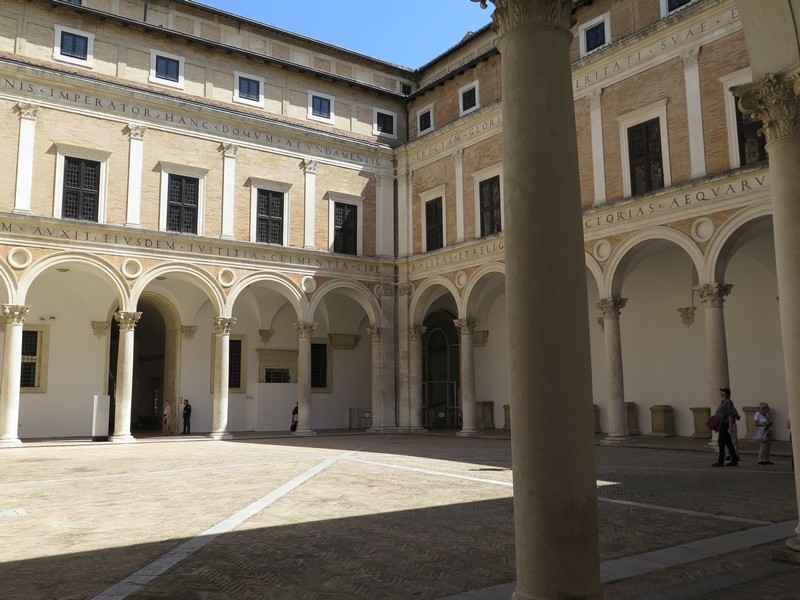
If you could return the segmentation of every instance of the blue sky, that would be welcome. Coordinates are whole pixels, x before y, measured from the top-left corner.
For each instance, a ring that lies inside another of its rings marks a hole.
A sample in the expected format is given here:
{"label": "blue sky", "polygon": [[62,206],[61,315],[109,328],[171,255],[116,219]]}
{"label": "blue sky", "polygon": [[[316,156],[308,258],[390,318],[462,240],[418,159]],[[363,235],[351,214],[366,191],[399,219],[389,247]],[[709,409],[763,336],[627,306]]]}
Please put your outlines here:
{"label": "blue sky", "polygon": [[467,32],[479,29],[490,22],[492,6],[484,10],[469,0],[293,0],[199,0],[199,3],[367,55],[392,63],[413,68],[418,68],[459,42]]}

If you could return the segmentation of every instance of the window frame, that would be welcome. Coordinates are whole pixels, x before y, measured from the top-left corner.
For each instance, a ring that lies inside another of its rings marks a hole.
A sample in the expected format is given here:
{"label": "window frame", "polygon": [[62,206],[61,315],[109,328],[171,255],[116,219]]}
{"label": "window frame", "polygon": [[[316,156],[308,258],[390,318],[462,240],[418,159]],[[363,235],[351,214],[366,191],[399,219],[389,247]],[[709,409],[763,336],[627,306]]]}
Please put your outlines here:
{"label": "window frame", "polygon": [[364,215],[363,207],[364,201],[363,197],[340,192],[328,191],[329,207],[328,213],[329,217],[328,229],[329,252],[334,253],[334,209],[336,203],[354,204],[357,208],[357,253],[349,256],[362,256],[363,252],[363,221]]}
{"label": "window frame", "polygon": [[[160,161],[161,174],[160,189],[159,222],[159,230],[167,233],[167,219],[169,199],[169,175],[198,178],[198,185],[197,230],[195,234],[187,233],[182,234],[204,236],[205,189],[208,170],[196,167],[171,163],[164,161]],[[168,231],[173,234],[180,234],[183,232]]]}
{"label": "window frame", "polygon": [[623,197],[632,197],[632,185],[630,169],[630,153],[628,143],[628,129],[632,127],[657,118],[659,121],[663,178],[663,190],[672,186],[667,121],[667,100],[666,98],[617,117],[620,133],[620,155],[623,183]]}
{"label": "window frame", "polygon": [[[63,219],[63,199],[65,168],[65,159],[69,158],[99,162],[100,167],[97,214],[97,224],[106,223],[106,217],[108,197],[108,179],[110,152],[86,148],[66,143],[56,142],[56,164],[53,209],[53,218]],[[90,223],[95,221],[83,221]]]}
{"label": "window frame", "polygon": [[[433,104],[429,104],[417,110],[416,114],[417,130],[417,135],[418,137],[427,133],[435,129]],[[428,128],[422,129],[421,124],[421,118],[425,113],[429,113],[430,117],[430,125]]]}
{"label": "window frame", "polygon": [[[479,80],[475,80],[459,88],[458,94],[459,102],[459,116],[462,116],[478,110],[481,106],[480,97],[480,84]],[[475,105],[467,109],[464,108],[464,94],[473,89],[475,90]]]}
{"label": "window frame", "polygon": [[[322,338],[312,338],[311,343],[312,347],[315,345],[323,345],[327,348],[325,352],[326,358],[326,387],[313,387],[313,362],[309,374],[309,385],[312,393],[331,393],[333,390],[332,382],[333,364],[333,359],[332,346],[329,342],[329,338],[326,337]],[[313,351],[312,349],[309,359],[313,361]]]}
{"label": "window frame", "polygon": [[[149,72],[148,82],[164,85],[178,89],[184,89],[185,58],[181,56],[172,54],[151,48],[150,74]],[[178,62],[178,81],[156,76],[156,69],[158,56],[164,58]]]}
{"label": "window frame", "polygon": [[[598,51],[606,47],[611,44],[611,13],[607,12],[579,26],[579,31],[578,31],[580,47],[580,56],[583,57]],[[605,40],[604,44],[590,50],[587,49],[586,32],[602,23],[604,25],[605,35]]]}
{"label": "window frame", "polygon": [[[229,393],[246,393],[247,379],[247,357],[246,346],[247,336],[244,334],[234,334],[232,333],[228,335],[229,351],[229,380],[228,389]],[[240,368],[240,387],[230,387],[230,341],[239,341],[241,345]],[[212,393],[214,384],[213,376],[217,359],[216,354],[215,334],[212,334],[210,339],[211,347],[211,362],[209,388]]]}
{"label": "window frame", "polygon": [[[246,105],[260,108],[264,108],[264,94],[265,78],[239,71],[234,71],[234,75],[233,102],[241,103]],[[259,90],[258,99],[253,99],[246,97],[240,96],[240,86],[242,78],[243,79],[254,81],[259,84]]]}
{"label": "window frame", "polygon": [[422,250],[423,253],[437,249],[428,249],[427,236],[427,213],[426,209],[427,203],[441,197],[442,203],[442,239],[443,243],[441,248],[447,247],[447,229],[446,208],[447,204],[446,185],[441,185],[420,194],[421,223],[420,234],[421,232]]}
{"label": "window frame", "polygon": [[[307,118],[310,120],[331,124],[335,124],[335,97],[330,95],[315,91],[309,90],[308,93],[308,97]],[[329,102],[329,115],[327,118],[313,113],[313,101],[314,97],[318,97],[322,99],[327,99]]]}
{"label": "window frame", "polygon": [[[22,380],[20,377],[20,393],[47,393],[49,342],[50,329],[49,325],[23,324],[23,332],[37,331],[36,380],[37,385],[30,387],[26,387],[22,386]],[[20,368],[23,360],[25,355],[21,355]]]}
{"label": "window frame", "polygon": [[293,184],[255,177],[250,177],[249,182],[251,187],[250,224],[250,241],[254,243],[265,244],[269,244],[266,242],[257,242],[257,235],[258,213],[257,209],[258,203],[258,190],[264,190],[276,192],[283,194],[283,230],[282,235],[283,241],[281,246],[289,246],[290,216],[290,191]]}
{"label": "window frame", "polygon": [[723,86],[723,90],[725,106],[729,153],[730,169],[736,169],[743,166],[741,159],[741,154],[744,150],[740,148],[740,141],[739,128],[737,116],[738,110],[737,103],[737,99],[732,92],[732,88],[752,82],[752,72],[750,66],[722,76],[718,79]]}
{"label": "window frame", "polygon": [[[86,67],[93,68],[94,64],[94,48],[95,34],[88,32],[60,25],[55,25],[55,37],[52,58],[57,61]],[[62,36],[64,33],[85,38],[87,41],[87,50],[85,59],[69,55],[62,54],[61,44],[62,42]]]}
{"label": "window frame", "polygon": [[660,0],[660,4],[661,14],[662,18],[681,10],[694,3],[696,0],[688,0],[682,5],[678,7],[671,10],[669,9],[668,4],[669,0]]}
{"label": "window frame", "polygon": [[[373,107],[373,135],[394,139],[397,139],[398,120],[396,112],[391,111],[375,107]],[[379,129],[378,118],[379,113],[380,114],[391,117],[392,121],[393,129],[392,133],[388,133]]]}
{"label": "window frame", "polygon": [[[504,188],[503,163],[501,162],[472,173],[473,182],[474,212],[475,222],[474,220],[475,239],[482,239],[494,235],[498,235],[505,231],[504,196]],[[491,234],[483,235],[481,229],[480,183],[494,177],[499,177],[500,195],[500,199],[501,227],[500,232]]]}

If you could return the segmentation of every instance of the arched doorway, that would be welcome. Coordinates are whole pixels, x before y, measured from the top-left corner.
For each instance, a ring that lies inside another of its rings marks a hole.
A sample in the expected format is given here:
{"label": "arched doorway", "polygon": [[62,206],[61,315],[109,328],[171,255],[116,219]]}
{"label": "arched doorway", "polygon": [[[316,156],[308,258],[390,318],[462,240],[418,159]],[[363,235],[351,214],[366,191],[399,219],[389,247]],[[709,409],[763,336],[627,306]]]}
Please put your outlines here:
{"label": "arched doorway", "polygon": [[453,429],[461,427],[460,392],[460,338],[454,323],[454,316],[447,311],[439,310],[431,313],[423,320],[426,330],[422,340],[423,364],[422,380],[423,384],[423,424],[427,429],[444,428]]}

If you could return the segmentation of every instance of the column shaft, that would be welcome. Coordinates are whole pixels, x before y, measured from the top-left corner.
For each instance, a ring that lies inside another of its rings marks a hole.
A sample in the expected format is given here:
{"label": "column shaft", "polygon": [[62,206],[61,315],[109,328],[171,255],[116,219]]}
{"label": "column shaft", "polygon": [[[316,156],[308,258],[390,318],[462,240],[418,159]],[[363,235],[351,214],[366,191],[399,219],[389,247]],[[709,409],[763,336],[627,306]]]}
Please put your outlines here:
{"label": "column shaft", "polygon": [[457,434],[464,436],[474,435],[480,433],[477,427],[475,390],[474,356],[473,333],[476,319],[470,318],[454,320],[460,332],[460,375],[462,422],[462,430]]}
{"label": "column shaft", "polygon": [[293,325],[299,336],[298,357],[298,379],[297,386],[298,424],[294,435],[317,435],[310,427],[311,399],[311,335],[316,328],[317,323],[298,322]]}
{"label": "column shaft", "polygon": [[606,298],[596,302],[597,307],[603,312],[604,334],[607,368],[608,390],[608,408],[609,418],[607,442],[623,441],[628,439],[625,415],[624,381],[620,324],[620,313],[628,301],[623,298]]}
{"label": "column shaft", "polygon": [[212,430],[208,437],[215,439],[231,439],[231,435],[227,430],[229,394],[229,341],[231,328],[235,322],[235,318],[217,317],[211,320],[214,330],[215,356],[213,371],[213,395]]}
{"label": "column shaft", "polygon": [[19,445],[21,441],[18,436],[21,370],[23,323],[30,307],[15,305],[3,305],[0,319],[4,326],[5,340],[3,350],[2,385],[0,389],[0,446]]}
{"label": "column shaft", "polygon": [[129,442],[133,440],[130,430],[132,402],[134,348],[134,333],[136,324],[141,316],[142,312],[127,312],[119,311],[114,316],[119,325],[119,333],[117,371],[116,375],[114,432],[111,438],[112,442]]}

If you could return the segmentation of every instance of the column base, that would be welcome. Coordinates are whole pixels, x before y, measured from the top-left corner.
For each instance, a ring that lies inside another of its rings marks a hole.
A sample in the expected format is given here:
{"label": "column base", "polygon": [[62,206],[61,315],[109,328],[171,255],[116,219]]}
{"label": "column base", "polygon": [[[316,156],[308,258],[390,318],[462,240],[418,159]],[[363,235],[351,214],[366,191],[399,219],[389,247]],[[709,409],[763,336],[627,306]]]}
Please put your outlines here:
{"label": "column base", "polygon": [[0,447],[7,447],[18,446],[22,445],[21,439],[15,436],[4,436],[0,438]]}
{"label": "column base", "polygon": [[126,434],[118,434],[120,435],[115,434],[110,437],[110,441],[116,443],[132,443],[137,440],[129,433]]}
{"label": "column base", "polygon": [[305,430],[297,430],[293,432],[292,431],[292,436],[305,437],[317,436],[318,434],[316,431],[309,429]]}
{"label": "column base", "polygon": [[234,439],[231,433],[223,431],[224,432],[214,432],[210,433],[207,437],[214,440],[225,440]]}
{"label": "column base", "polygon": [[796,535],[791,537],[786,540],[786,546],[792,552],[784,551],[787,555],[785,558],[789,560],[784,560],[784,562],[792,562],[800,565],[800,536]]}
{"label": "column base", "polygon": [[483,431],[476,429],[463,429],[455,434],[458,436],[463,437],[470,437],[482,435]]}
{"label": "column base", "polygon": [[610,434],[600,442],[602,444],[611,445],[619,443],[631,441],[630,440],[629,436],[619,435]]}

